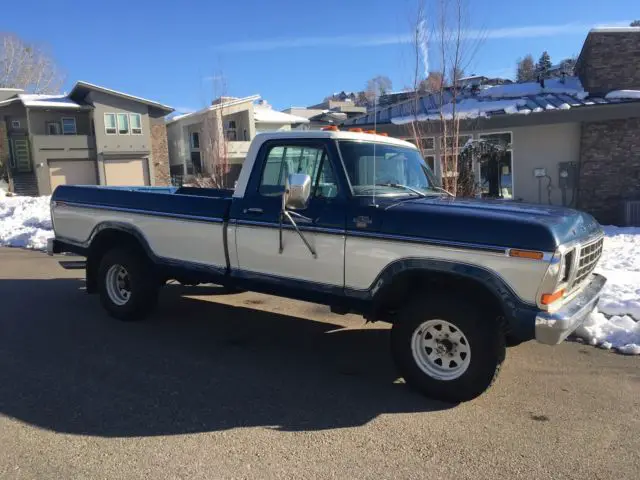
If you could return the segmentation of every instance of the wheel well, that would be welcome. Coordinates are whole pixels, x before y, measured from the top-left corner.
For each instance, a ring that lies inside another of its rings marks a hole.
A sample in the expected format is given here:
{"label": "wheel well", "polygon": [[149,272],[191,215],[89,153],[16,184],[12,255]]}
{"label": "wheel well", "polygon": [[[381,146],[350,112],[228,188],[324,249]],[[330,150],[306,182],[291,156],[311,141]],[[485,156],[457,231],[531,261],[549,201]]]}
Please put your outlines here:
{"label": "wheel well", "polygon": [[374,319],[392,322],[395,314],[404,305],[417,295],[430,295],[440,293],[450,294],[454,292],[466,300],[472,301],[491,314],[491,317],[503,322],[505,314],[503,306],[496,294],[478,280],[448,272],[437,272],[417,269],[402,272],[394,276],[391,283],[381,288],[374,298]]}
{"label": "wheel well", "polygon": [[86,285],[88,294],[97,292],[97,274],[102,258],[106,252],[117,246],[118,247],[133,250],[146,258],[147,254],[140,240],[133,234],[124,230],[110,228],[99,232],[92,241],[88,250],[86,268]]}

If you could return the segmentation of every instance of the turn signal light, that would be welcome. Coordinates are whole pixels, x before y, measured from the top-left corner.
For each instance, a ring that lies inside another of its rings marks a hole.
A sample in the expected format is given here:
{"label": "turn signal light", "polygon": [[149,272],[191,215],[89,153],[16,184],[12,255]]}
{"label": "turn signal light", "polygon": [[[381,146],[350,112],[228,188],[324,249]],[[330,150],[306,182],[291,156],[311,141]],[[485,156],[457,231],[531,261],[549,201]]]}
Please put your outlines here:
{"label": "turn signal light", "polygon": [[365,130],[364,134],[365,133],[372,134],[376,134],[376,131],[374,130]]}
{"label": "turn signal light", "polygon": [[541,298],[541,303],[544,305],[548,305],[554,302],[563,297],[565,290],[561,289],[552,294],[543,294]]}
{"label": "turn signal light", "polygon": [[376,134],[380,136],[388,137],[388,133],[384,132],[380,132]]}
{"label": "turn signal light", "polygon": [[348,130],[349,132],[362,133],[363,131],[363,129],[361,128],[351,128]]}
{"label": "turn signal light", "polygon": [[538,260],[542,260],[544,256],[543,252],[523,250],[517,250],[511,249],[509,252],[509,256],[513,257],[533,259]]}
{"label": "turn signal light", "polygon": [[339,128],[337,126],[331,125],[332,126],[327,126],[322,128],[323,131],[339,131]]}

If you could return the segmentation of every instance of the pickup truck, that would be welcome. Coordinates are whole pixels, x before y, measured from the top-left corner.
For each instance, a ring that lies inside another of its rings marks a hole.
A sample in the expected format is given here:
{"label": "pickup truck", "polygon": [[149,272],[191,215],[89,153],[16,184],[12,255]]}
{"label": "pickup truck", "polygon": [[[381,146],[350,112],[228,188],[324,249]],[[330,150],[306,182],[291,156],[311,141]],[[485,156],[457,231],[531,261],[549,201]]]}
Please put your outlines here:
{"label": "pickup truck", "polygon": [[51,206],[55,236],[47,246],[50,253],[70,252],[86,257],[86,291],[98,294],[109,315],[125,321],[140,320],[153,310],[161,286],[171,279],[187,284],[214,283],[233,290],[254,291],[327,305],[336,314],[357,313],[372,321],[391,322],[391,353],[406,383],[430,397],[453,402],[467,401],[480,395],[493,383],[505,357],[507,345],[533,339],[548,345],[561,343],[593,311],[606,280],[593,272],[604,245],[602,229],[591,216],[571,209],[499,200],[455,198],[445,193],[413,144],[378,134],[330,130],[264,133],[255,136],[234,190],[181,187],[141,187],[59,186],[52,195]]}

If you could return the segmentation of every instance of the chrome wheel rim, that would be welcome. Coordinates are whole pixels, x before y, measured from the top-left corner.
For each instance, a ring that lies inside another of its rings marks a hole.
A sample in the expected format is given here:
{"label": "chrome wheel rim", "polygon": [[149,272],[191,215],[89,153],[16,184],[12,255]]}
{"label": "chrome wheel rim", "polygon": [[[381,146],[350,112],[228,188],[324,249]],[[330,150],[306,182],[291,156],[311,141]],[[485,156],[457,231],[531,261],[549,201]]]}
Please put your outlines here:
{"label": "chrome wheel rim", "polygon": [[129,300],[131,296],[130,279],[128,272],[122,265],[116,264],[110,267],[106,275],[106,287],[108,296],[113,303],[119,306],[125,305]]}
{"label": "chrome wheel rim", "polygon": [[457,327],[449,322],[437,319],[433,319],[424,322],[416,328],[412,336],[411,346],[414,359],[419,368],[425,373],[435,379],[448,381],[457,379],[468,369],[471,357],[471,351],[469,343],[463,332]]}

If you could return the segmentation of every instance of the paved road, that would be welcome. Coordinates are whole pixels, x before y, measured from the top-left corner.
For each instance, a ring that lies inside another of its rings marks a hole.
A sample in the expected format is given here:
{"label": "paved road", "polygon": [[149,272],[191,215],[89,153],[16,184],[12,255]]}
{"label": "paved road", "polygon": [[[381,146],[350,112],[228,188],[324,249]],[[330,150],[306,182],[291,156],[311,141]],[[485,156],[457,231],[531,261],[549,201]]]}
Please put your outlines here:
{"label": "paved road", "polygon": [[221,295],[213,288],[166,288],[157,316],[145,323],[125,324],[106,318],[95,297],[84,294],[80,271],[62,271],[56,260],[37,253],[0,248],[0,478],[50,479],[83,478],[328,478],[347,479],[370,478],[537,478],[637,478],[640,467],[640,357],[626,357],[570,342],[554,348],[529,343],[510,350],[500,379],[491,391],[475,401],[457,406],[430,401],[412,392],[396,378],[388,353],[388,326],[366,325],[356,316],[332,316],[325,307],[255,294]]}

